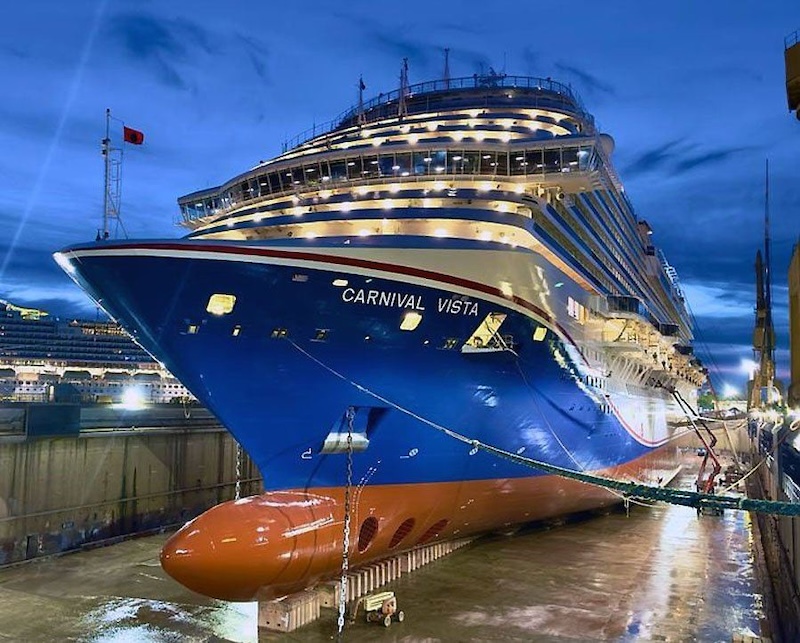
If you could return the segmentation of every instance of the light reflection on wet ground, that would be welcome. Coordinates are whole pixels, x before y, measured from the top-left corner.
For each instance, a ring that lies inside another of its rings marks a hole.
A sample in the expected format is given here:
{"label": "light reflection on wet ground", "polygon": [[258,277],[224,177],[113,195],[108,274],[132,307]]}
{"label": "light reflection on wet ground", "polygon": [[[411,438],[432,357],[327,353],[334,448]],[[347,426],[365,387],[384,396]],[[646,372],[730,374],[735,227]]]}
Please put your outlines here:
{"label": "light reflection on wet ground", "polygon": [[[734,632],[750,630],[759,634],[760,598],[756,593],[749,543],[750,529],[746,514],[731,511],[722,517],[698,517],[691,508],[659,506],[652,509],[633,507],[629,518],[621,511],[548,529],[533,530],[510,537],[487,538],[400,579],[389,588],[395,590],[407,620],[388,629],[360,621],[349,628],[346,641],[676,641],[729,642]],[[158,536],[0,571],[0,641],[167,642],[257,642],[255,604],[227,604],[190,593],[165,576],[158,564],[158,551],[167,536]],[[335,613],[324,609],[322,620],[289,635],[261,635],[261,641],[330,641],[335,631]]]}

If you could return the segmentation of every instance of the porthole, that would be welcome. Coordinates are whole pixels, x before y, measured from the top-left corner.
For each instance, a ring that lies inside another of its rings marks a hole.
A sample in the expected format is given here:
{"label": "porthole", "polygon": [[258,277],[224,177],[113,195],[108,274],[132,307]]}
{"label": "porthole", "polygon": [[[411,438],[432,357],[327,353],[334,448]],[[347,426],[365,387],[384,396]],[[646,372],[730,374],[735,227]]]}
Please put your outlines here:
{"label": "porthole", "polygon": [[209,313],[219,316],[231,313],[235,305],[236,299],[236,295],[216,293],[210,296],[206,308]]}
{"label": "porthole", "polygon": [[378,531],[378,520],[373,515],[364,520],[359,531],[357,546],[359,553],[365,552],[372,542]]}
{"label": "porthole", "polygon": [[415,518],[409,518],[402,522],[393,535],[390,541],[389,546],[390,549],[397,547],[413,529],[415,525]]}
{"label": "porthole", "polygon": [[401,321],[400,329],[404,331],[412,331],[416,329],[420,323],[422,319],[422,315],[415,311],[407,311],[404,315]]}
{"label": "porthole", "polygon": [[438,537],[440,534],[449,523],[448,519],[442,519],[430,527],[418,540],[416,545],[422,545]]}

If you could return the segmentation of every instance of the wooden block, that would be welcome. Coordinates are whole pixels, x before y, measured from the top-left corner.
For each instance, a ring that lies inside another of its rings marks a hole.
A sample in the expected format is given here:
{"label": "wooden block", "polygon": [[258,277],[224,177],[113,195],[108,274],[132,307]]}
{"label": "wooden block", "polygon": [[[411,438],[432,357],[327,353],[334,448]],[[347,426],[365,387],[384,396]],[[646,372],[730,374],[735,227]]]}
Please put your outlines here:
{"label": "wooden block", "polygon": [[338,589],[339,583],[330,582],[319,586],[316,591],[318,592],[321,607],[333,608],[338,607]]}
{"label": "wooden block", "polygon": [[306,591],[279,600],[259,602],[258,627],[268,630],[290,632],[317,619],[320,613],[320,601],[319,594],[314,591]]}

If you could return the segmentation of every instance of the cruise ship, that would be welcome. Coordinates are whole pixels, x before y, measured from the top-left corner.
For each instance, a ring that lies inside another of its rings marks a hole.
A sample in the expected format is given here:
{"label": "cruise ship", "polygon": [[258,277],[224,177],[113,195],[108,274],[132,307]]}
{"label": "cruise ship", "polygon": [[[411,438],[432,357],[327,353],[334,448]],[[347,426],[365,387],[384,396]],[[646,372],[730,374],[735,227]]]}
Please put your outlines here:
{"label": "cruise ship", "polygon": [[354,566],[432,541],[497,530],[621,501],[608,490],[544,473],[477,448],[479,444],[570,469],[659,484],[667,480],[676,467],[676,436],[704,375],[692,352],[690,323],[676,273],[654,244],[652,230],[635,212],[612,165],[613,138],[601,132],[571,87],[550,79],[492,73],[410,84],[404,68],[399,89],[359,103],[326,126],[316,127],[285,145],[283,152],[218,186],[179,198],[185,238],[137,241],[102,240],[70,247],[54,255],[59,264],[226,425],[261,468],[264,494],[219,505],[186,525],[164,547],[161,564],[174,578],[197,592],[231,601],[280,596],[341,573],[343,558]]}
{"label": "cruise ship", "polygon": [[65,319],[51,316],[47,311],[18,305],[0,298],[0,402],[69,402],[130,404],[187,402],[193,399],[187,389],[166,371],[144,350],[133,342],[123,328],[113,322],[97,320]]}

